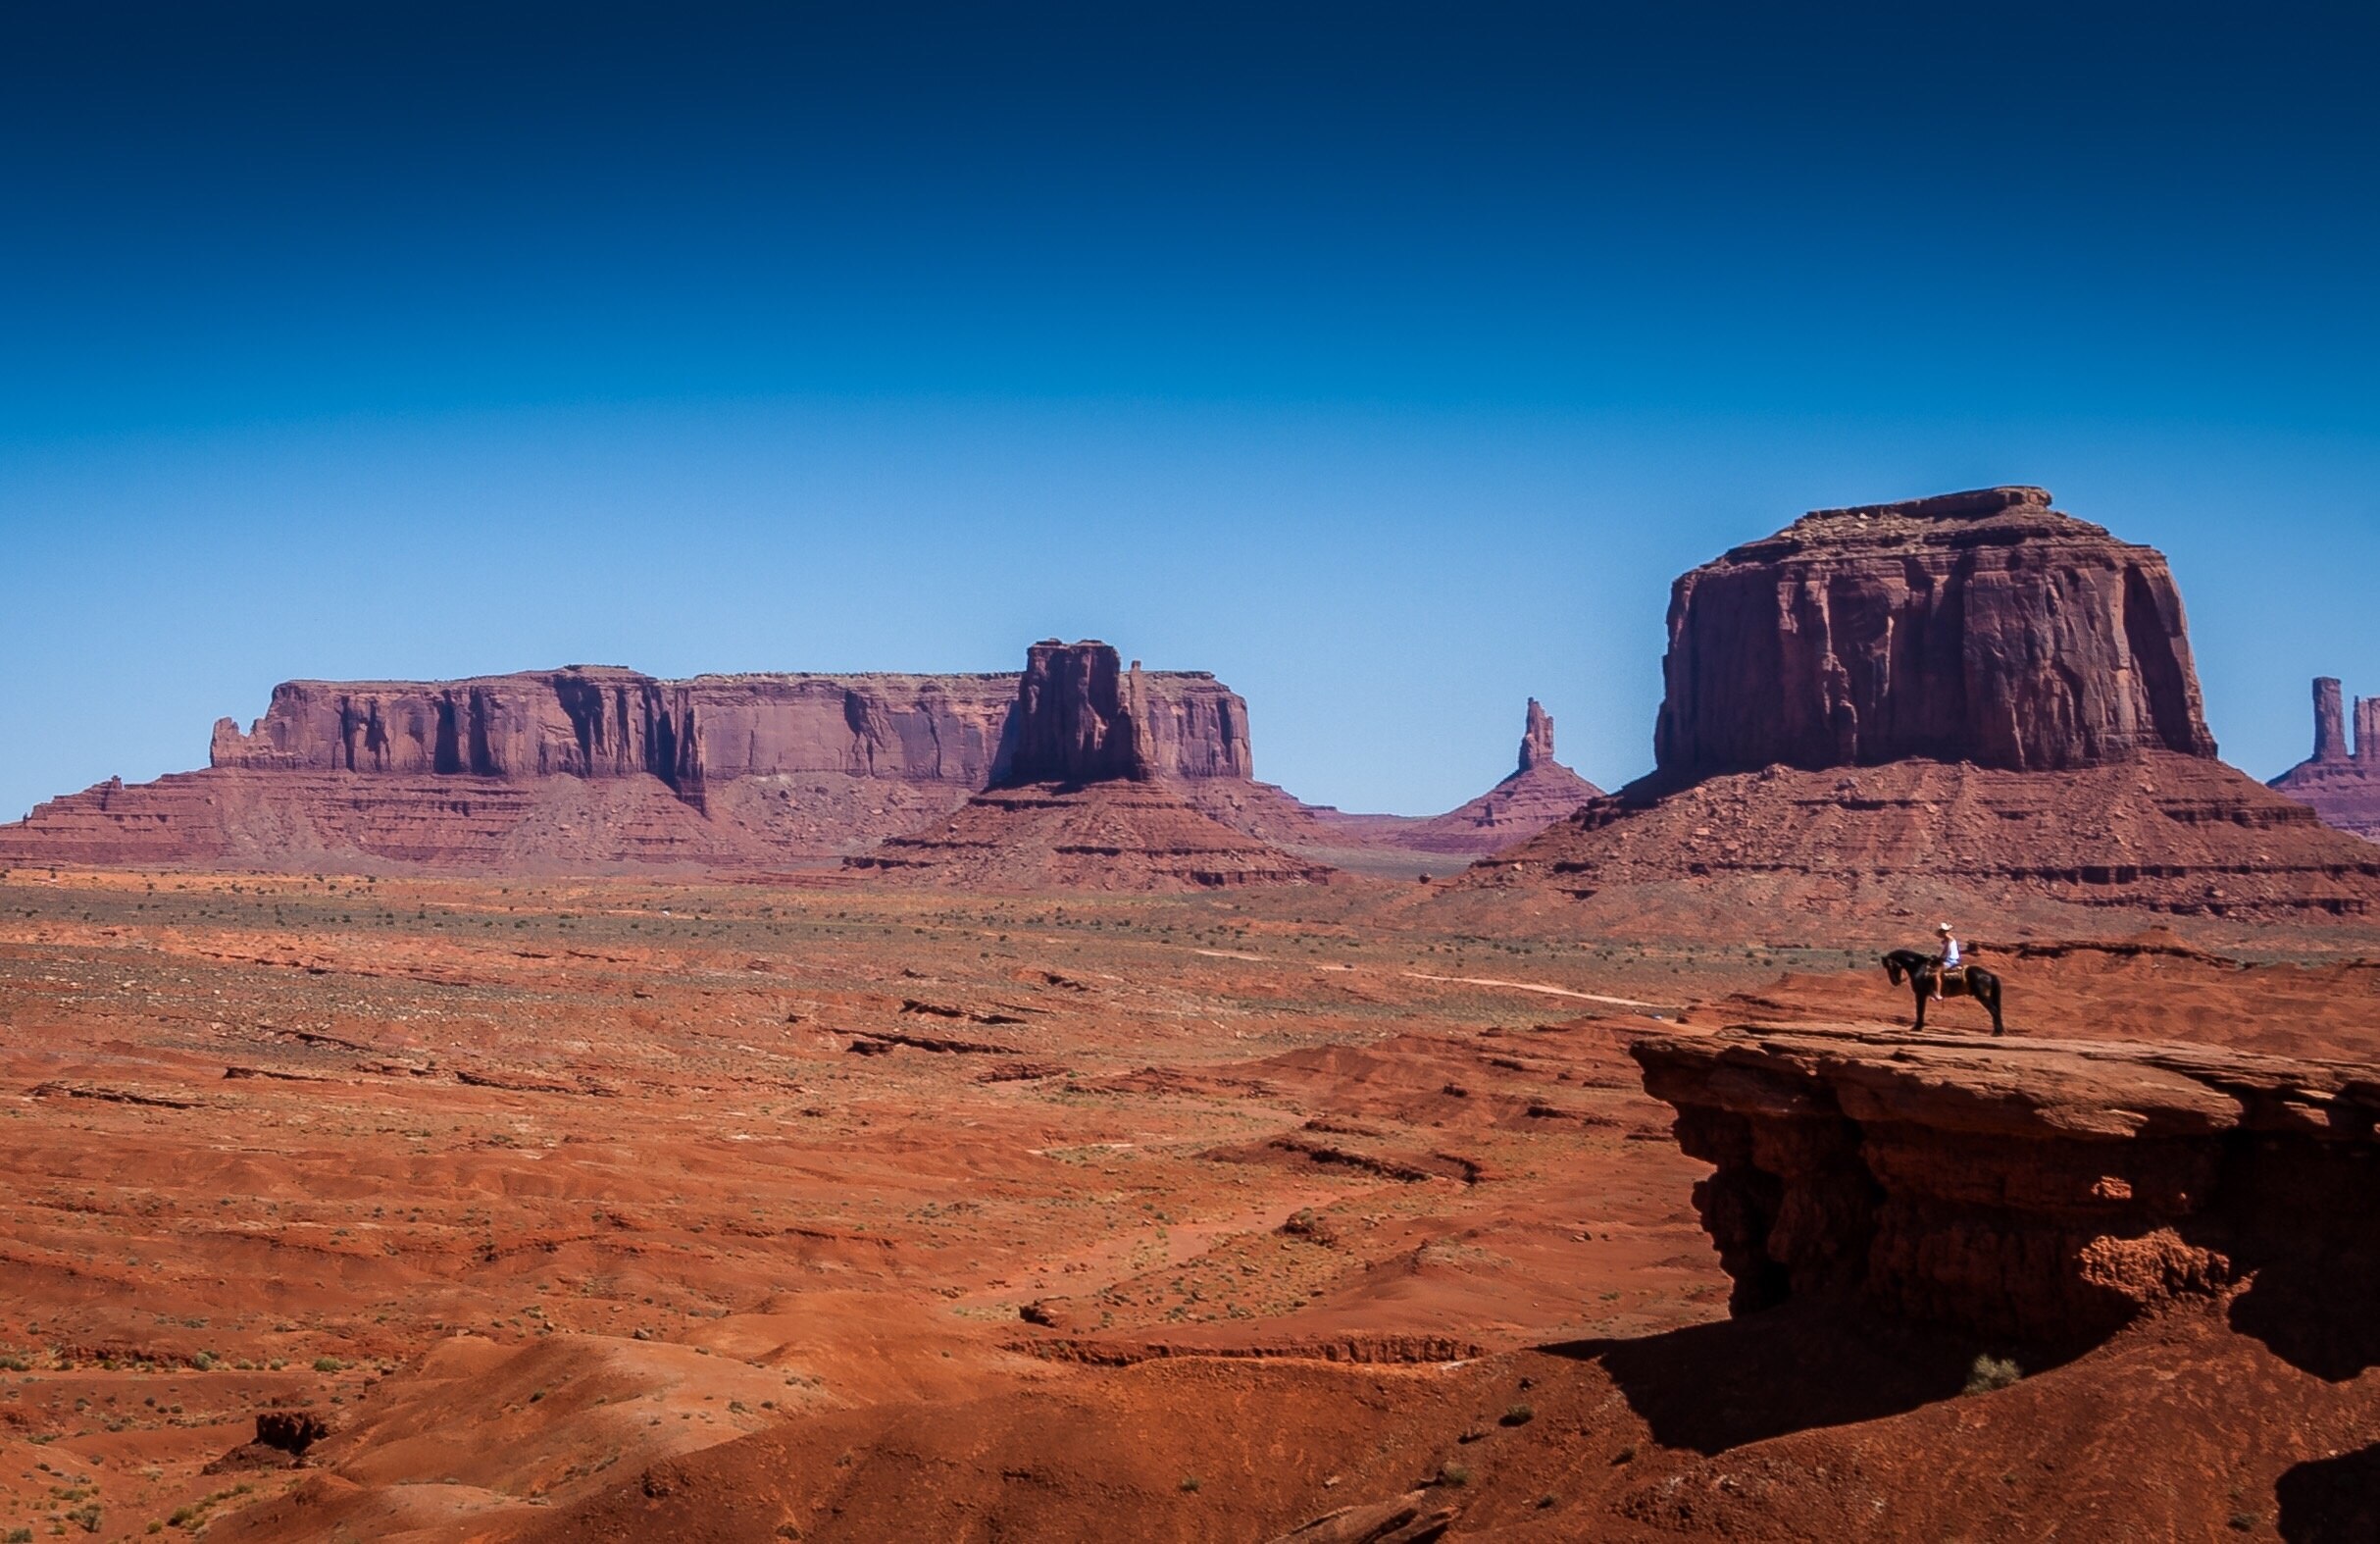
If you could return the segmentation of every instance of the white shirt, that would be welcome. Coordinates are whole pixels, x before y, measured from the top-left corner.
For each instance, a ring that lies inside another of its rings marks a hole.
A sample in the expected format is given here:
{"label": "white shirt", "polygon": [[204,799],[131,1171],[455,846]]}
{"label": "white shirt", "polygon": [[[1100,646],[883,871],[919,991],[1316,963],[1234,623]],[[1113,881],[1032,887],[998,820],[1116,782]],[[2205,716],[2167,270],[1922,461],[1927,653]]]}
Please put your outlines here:
{"label": "white shirt", "polygon": [[1945,940],[1944,960],[1945,968],[1955,968],[1959,966],[1961,958],[1959,945],[1954,937],[1950,937]]}

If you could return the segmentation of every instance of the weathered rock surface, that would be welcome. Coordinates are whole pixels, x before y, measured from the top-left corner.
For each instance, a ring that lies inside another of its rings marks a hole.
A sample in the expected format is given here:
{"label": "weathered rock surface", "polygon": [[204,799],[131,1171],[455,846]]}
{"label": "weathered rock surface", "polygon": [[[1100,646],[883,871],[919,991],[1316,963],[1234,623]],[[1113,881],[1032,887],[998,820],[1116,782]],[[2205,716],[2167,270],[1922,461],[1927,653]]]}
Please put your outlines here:
{"label": "weathered rock surface", "polygon": [[[270,710],[243,736],[228,719],[216,726],[211,764],[220,768],[525,778],[655,776],[686,795],[735,778],[818,773],[946,784],[972,792],[1011,774],[1011,720],[1021,700],[1019,675],[724,675],[670,682],[612,667],[574,667],[447,683],[287,683],[276,689]],[[1151,672],[1136,677],[1144,732],[1136,750],[1154,774],[1190,778],[1250,776],[1245,703],[1204,672]],[[1039,668],[1083,672],[1082,651],[1045,643],[1033,651]]]}
{"label": "weathered rock surface", "polygon": [[2342,684],[2334,678],[2321,678],[2314,681],[2315,740],[2312,757],[2271,782],[2271,788],[2311,807],[2326,824],[2368,838],[2380,841],[2380,698],[2360,697],[2355,701],[2355,738],[2351,747],[2346,729]]}
{"label": "weathered rock surface", "polygon": [[1484,795],[1444,814],[1426,820],[1397,838],[1405,845],[1429,850],[1491,853],[1539,833],[1601,794],[1601,790],[1554,758],[1553,720],[1535,698],[1530,698],[1516,771]]}
{"label": "weathered rock surface", "polygon": [[[845,860],[848,869],[901,880],[970,889],[1150,891],[1319,881],[1331,872],[1219,823],[1191,806],[1181,791],[1187,781],[1168,775],[1155,726],[1160,713],[1137,660],[1126,672],[1114,647],[1092,640],[1069,645],[1050,639],[1032,646],[1009,723],[1014,750],[994,786],[938,822]],[[1194,730],[1220,745],[1245,746],[1244,709],[1205,717]],[[1177,739],[1190,711],[1175,719]]]}
{"label": "weathered rock surface", "polygon": [[1773,537],[1741,546],[1679,579],[1673,590],[1655,759],[1670,784],[1777,764],[1813,769],[1923,757],[2015,770],[2066,769],[2119,763],[2151,750],[2213,757],[2178,592],[2162,555],[2051,508],[2047,490],[2013,486],[1889,504],[1812,512]]}
{"label": "weathered rock surface", "polygon": [[[211,769],[128,787],[118,780],[39,805],[25,822],[0,828],[0,863],[157,866],[213,862],[267,869],[345,864],[557,873],[653,864],[745,872],[829,860],[949,812],[973,793],[1013,773],[1021,675],[728,675],[667,681],[612,667],[575,667],[445,683],[285,683],[247,733],[227,719],[215,726]],[[1103,697],[1092,749],[1187,785],[1250,777],[1245,703],[1205,672],[1135,672],[1116,684],[1131,693],[1132,714],[1118,715],[1121,697]],[[1099,726],[1127,723],[1120,739]]]}
{"label": "weathered rock surface", "polygon": [[2380,870],[2371,853],[2218,760],[2204,727],[2179,598],[2162,557],[2050,508],[2040,489],[2003,488],[1899,504],[1819,512],[1679,579],[1673,596],[1656,771],[1472,871],[1470,890],[1542,882],[1582,897],[1618,885],[1757,878],[1764,906],[1908,898],[1921,888],[2214,914],[2362,915],[2380,912]]}
{"label": "weathered rock surface", "polygon": [[1687,1153],[1717,1166],[1694,1197],[1731,1278],[1738,1314],[1802,1297],[1842,1299],[1995,1335],[2052,1345],[2094,1342],[2159,1302],[2255,1288],[2235,1310],[2273,1323],[2290,1318],[2311,1361],[2357,1364],[2355,1354],[2326,1357],[2325,1339],[2368,1337],[2369,1297],[2380,1276],[2380,1247],[2367,1222],[2380,1211],[2380,1067],[2248,1055],[2203,1046],[1978,1038],[1883,1032],[1736,1029],[1715,1034],[1647,1036],[1631,1047],[1649,1093],[1677,1107],[1676,1136]]}
{"label": "weathered rock surface", "polygon": [[[1083,783],[1119,778],[1148,780],[1172,770],[1160,761],[1146,682],[1137,659],[1127,674],[1114,647],[1093,640],[1067,645],[1053,639],[1032,645],[1012,715],[1014,749],[1000,783],[1014,787],[1038,782]],[[1222,745],[1244,748],[1246,742],[1244,707],[1235,716],[1227,709],[1219,720],[1202,726]]]}

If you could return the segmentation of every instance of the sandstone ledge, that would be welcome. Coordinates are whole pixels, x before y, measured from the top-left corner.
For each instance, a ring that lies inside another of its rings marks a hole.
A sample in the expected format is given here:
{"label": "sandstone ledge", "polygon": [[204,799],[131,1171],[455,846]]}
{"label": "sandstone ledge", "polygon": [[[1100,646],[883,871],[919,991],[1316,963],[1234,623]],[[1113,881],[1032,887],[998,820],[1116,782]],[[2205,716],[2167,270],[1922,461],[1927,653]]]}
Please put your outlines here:
{"label": "sandstone ledge", "polygon": [[2286,1303],[2309,1334],[2349,1313],[2330,1300],[2373,1285],[2368,1218],[2380,1212],[2380,1068],[2179,1046],[2048,1040],[1996,1041],[1886,1031],[1737,1028],[1715,1034],[1651,1036],[1631,1047],[1650,1093],[1677,1107],[1676,1135],[1686,1152],[1717,1166],[1694,1198],[1731,1277],[1739,1314],[1801,1296],[1852,1300],[1899,1313],[2043,1344],[2088,1343],[2163,1300],[2222,1297],[2262,1276],[2268,1311]]}

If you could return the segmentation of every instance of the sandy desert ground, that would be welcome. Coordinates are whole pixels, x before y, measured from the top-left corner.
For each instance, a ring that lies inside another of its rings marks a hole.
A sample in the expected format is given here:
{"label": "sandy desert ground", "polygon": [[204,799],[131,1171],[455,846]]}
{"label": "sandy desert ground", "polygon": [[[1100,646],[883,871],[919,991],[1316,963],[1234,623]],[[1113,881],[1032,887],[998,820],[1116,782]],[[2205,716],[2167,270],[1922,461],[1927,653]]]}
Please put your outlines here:
{"label": "sandy desert ground", "polygon": [[[1690,1201],[1703,1166],[1680,1154],[1624,1050],[1640,1033],[1740,1022],[1895,1022],[1908,1006],[1869,961],[1921,925],[1885,914],[1851,928],[1791,913],[1497,905],[1498,931],[1447,886],[1364,881],[1216,897],[983,898],[811,885],[569,884],[19,871],[0,883],[0,1535],[243,1539],[1070,1537],[1266,1538],[1340,1507],[1421,1499],[1458,1512],[1456,1536],[1993,1536],[2048,1495],[2107,1537],[2237,1536],[2280,1524],[2289,1474],[2380,1438],[2380,1374],[2324,1382],[2210,1320],[2175,1315],[2000,1392],[1950,1400],[1980,1348],[1928,1332],[1726,1319],[1727,1286]],[[2014,1029],[2219,1042],[2293,1053],[2380,1056],[2380,945],[2361,931],[2132,920],[2046,906],[1976,929],[2008,978]],[[312,1414],[329,1430],[300,1465],[250,1442],[260,1413]],[[2126,1359],[2195,1412],[2147,1438]],[[2097,1444],[2103,1508],[2059,1488]],[[1987,1027],[1960,1002],[1948,1027]]]}

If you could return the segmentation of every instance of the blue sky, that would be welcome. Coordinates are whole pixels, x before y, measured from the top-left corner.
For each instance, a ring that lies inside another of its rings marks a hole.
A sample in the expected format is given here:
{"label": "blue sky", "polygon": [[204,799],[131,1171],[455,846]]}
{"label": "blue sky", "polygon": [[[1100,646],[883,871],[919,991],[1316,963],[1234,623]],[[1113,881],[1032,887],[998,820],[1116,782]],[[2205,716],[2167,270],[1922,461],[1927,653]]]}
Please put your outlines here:
{"label": "blue sky", "polygon": [[2016,481],[2174,558],[2226,755],[2264,776],[2304,754],[2309,675],[2380,695],[2379,132],[2365,76],[2380,30],[2346,8],[2062,8],[1439,6],[158,6],[100,2],[0,19],[0,813],[99,779],[198,765],[215,716],[253,717],[286,676],[441,676],[592,660],[653,669],[1012,669],[1033,638],[1102,636],[1154,666],[1213,668],[1251,700],[1260,776],[1342,806],[1426,811],[1457,803],[1507,771],[1526,695],[1556,713],[1564,757],[1608,785],[1647,768],[1667,583],[1677,572],[1813,507]]}

